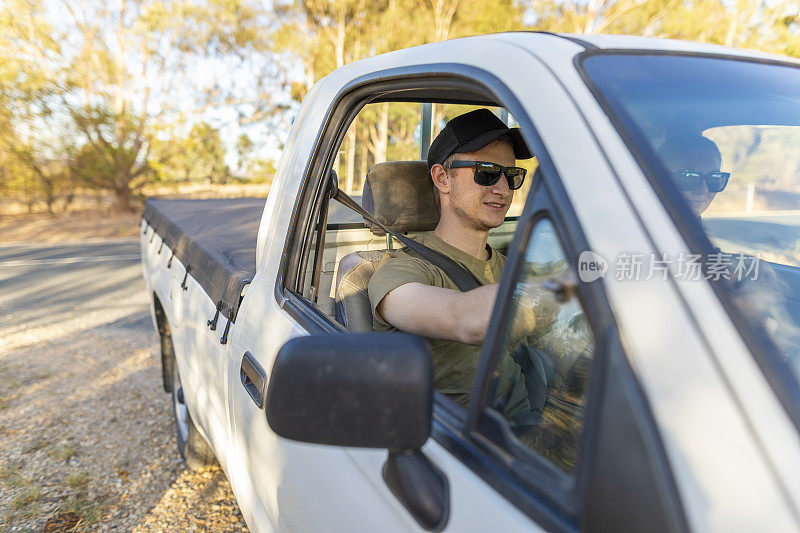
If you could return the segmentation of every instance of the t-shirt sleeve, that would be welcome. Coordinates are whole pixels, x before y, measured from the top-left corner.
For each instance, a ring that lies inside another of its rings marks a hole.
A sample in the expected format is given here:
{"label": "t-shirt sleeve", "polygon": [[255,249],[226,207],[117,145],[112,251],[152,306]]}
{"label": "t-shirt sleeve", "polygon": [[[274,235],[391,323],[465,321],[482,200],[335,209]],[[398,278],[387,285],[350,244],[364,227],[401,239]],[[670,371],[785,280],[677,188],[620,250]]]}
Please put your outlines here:
{"label": "t-shirt sleeve", "polygon": [[412,258],[402,258],[392,257],[384,260],[371,278],[368,287],[368,291],[373,317],[382,324],[389,326],[376,311],[377,304],[392,290],[402,285],[414,282],[429,285],[435,285],[435,277],[423,260]]}

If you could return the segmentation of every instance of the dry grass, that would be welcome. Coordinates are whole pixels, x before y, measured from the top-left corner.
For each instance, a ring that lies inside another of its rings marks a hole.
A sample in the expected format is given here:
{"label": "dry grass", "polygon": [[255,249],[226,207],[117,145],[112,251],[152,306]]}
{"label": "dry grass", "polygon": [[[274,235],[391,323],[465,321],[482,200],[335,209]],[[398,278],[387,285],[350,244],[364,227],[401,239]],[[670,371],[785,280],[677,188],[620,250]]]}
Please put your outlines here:
{"label": "dry grass", "polygon": [[89,479],[88,473],[84,472],[79,472],[77,473],[71,474],[65,479],[64,484],[69,487],[74,488],[80,487],[88,483]]}
{"label": "dry grass", "polygon": [[17,243],[50,243],[99,239],[134,237],[138,234],[138,225],[140,217],[139,213],[121,213],[85,211],[48,216],[43,214],[10,216],[0,219],[0,243],[6,244]]}
{"label": "dry grass", "polygon": [[100,519],[102,510],[100,505],[94,502],[90,502],[84,496],[70,496],[61,503],[56,511],[46,522],[42,530],[44,532],[64,532],[83,531]]}
{"label": "dry grass", "polygon": [[0,466],[0,482],[11,487],[17,487],[25,485],[28,481],[20,475],[20,469],[19,465],[11,465],[7,466]]}
{"label": "dry grass", "polygon": [[198,184],[164,185],[152,185],[147,187],[144,191],[144,195],[148,197],[171,198],[226,198],[249,197],[266,197],[270,185],[263,183],[256,184],[241,184],[219,185]]}
{"label": "dry grass", "polygon": [[35,487],[30,487],[23,492],[17,495],[12,499],[11,504],[12,509],[19,510],[30,506],[34,504],[38,501],[40,494],[40,490]]}
{"label": "dry grass", "polygon": [[75,451],[73,446],[69,444],[63,444],[49,452],[50,456],[55,460],[66,462],[73,457]]}

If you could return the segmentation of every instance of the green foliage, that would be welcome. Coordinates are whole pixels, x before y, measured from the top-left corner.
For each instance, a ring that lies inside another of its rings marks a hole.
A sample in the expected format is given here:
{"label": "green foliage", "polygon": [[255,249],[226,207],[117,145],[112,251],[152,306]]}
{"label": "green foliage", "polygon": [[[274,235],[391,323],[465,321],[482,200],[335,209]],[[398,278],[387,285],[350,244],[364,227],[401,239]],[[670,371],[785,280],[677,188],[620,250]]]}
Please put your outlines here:
{"label": "green foliage", "polygon": [[85,472],[77,472],[79,473],[70,474],[64,481],[65,485],[72,488],[76,488],[85,485],[89,480],[89,475]]}
{"label": "green foliage", "polygon": [[155,148],[155,163],[153,167],[160,181],[172,181],[218,183],[225,183],[229,180],[231,173],[224,161],[225,155],[225,148],[219,130],[204,122],[201,122],[193,126],[188,136],[181,138],[174,138],[157,144]]}
{"label": "green foliage", "polygon": [[241,181],[246,181],[250,183],[271,183],[275,173],[275,166],[273,161],[261,158],[254,158],[249,161],[246,174],[246,178]]}
{"label": "green foliage", "polygon": [[63,444],[52,450],[51,449],[49,453],[52,458],[56,460],[65,462],[72,458],[75,452],[73,446],[69,444]]}

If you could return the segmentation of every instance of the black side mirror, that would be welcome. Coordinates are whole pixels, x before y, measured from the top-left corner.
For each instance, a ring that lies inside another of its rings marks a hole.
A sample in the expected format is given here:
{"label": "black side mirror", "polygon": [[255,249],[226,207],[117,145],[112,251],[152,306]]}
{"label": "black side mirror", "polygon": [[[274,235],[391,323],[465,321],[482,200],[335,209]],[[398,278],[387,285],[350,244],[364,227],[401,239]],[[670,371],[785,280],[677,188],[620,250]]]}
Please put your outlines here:
{"label": "black side mirror", "polygon": [[287,342],[281,349],[275,360],[267,393],[266,406],[267,421],[274,432],[282,437],[304,442],[353,447],[383,448],[393,450],[418,450],[430,435],[433,383],[430,351],[426,342],[416,335],[394,334],[315,335],[295,338]]}
{"label": "black side mirror", "polygon": [[449,515],[449,486],[446,476],[419,450],[430,435],[433,397],[432,361],[428,344],[419,336],[396,333],[372,334],[337,334],[300,337],[288,341],[281,349],[274,363],[266,399],[266,418],[272,430],[282,437],[303,442],[353,447],[386,448],[390,453],[381,473],[389,488],[420,524],[429,531],[440,531],[446,525]]}

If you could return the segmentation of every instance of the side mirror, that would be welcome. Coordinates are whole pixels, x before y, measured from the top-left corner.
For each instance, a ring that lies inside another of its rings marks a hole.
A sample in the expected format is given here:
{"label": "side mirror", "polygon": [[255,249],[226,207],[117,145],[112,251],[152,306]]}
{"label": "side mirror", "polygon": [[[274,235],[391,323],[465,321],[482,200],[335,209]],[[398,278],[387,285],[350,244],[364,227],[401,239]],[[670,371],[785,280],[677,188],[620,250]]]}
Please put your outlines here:
{"label": "side mirror", "polygon": [[269,382],[266,401],[266,415],[269,426],[280,436],[302,442],[353,447],[382,448],[392,450],[418,450],[430,436],[433,390],[432,364],[429,346],[421,337],[407,334],[339,334],[306,336],[293,339],[284,344],[276,358]]}
{"label": "side mirror", "polygon": [[388,487],[421,526],[430,531],[441,531],[447,523],[449,515],[449,485],[446,476],[419,450],[430,435],[433,397],[433,372],[429,345],[419,336],[396,333],[368,334],[338,334],[307,336],[290,340],[281,348],[274,363],[266,400],[266,415],[269,426],[280,436],[302,442],[353,447],[383,448],[390,450],[381,474]]}

